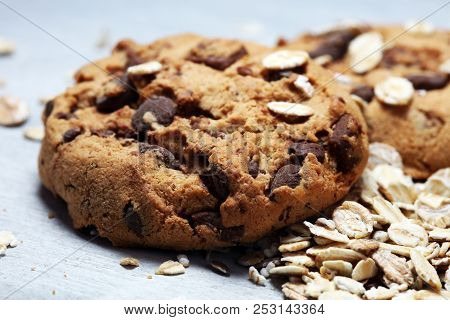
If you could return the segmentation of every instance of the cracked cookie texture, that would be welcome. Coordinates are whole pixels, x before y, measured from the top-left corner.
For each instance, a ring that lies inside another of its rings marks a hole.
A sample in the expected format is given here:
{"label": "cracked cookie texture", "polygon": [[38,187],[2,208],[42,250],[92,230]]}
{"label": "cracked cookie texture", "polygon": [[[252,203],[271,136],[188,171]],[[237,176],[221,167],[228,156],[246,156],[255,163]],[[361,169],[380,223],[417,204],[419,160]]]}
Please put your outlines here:
{"label": "cracked cookie texture", "polygon": [[[449,84],[450,62],[450,31],[435,29],[423,22],[415,25],[403,26],[384,26],[358,25],[340,26],[324,32],[303,34],[291,42],[281,41],[278,46],[292,50],[306,50],[314,60],[335,73],[336,81],[340,82],[358,101],[368,125],[369,139],[373,142],[382,142],[397,148],[403,159],[406,173],[417,179],[425,179],[437,170],[450,166],[450,88]],[[393,91],[398,90],[394,87],[399,83],[398,78],[407,79],[412,93],[399,105],[391,105],[392,99],[382,100],[387,95],[377,96],[375,87],[393,77],[398,81],[389,81]]]}
{"label": "cracked cookie texture", "polygon": [[[362,172],[368,157],[368,141],[364,120],[356,103],[336,83],[327,83],[333,75],[309,59],[304,52],[279,52],[257,44],[225,39],[209,39],[191,33],[162,38],[148,45],[141,45],[127,39],[116,44],[111,56],[83,67],[76,73],[74,85],[48,103],[43,114],[45,133],[39,159],[39,170],[43,184],[66,202],[75,228],[94,227],[115,245],[153,247],[189,250],[222,247],[252,242],[277,229],[315,214],[343,197]],[[307,81],[314,89],[314,93],[308,88],[308,95],[293,84],[300,75],[303,87]]]}

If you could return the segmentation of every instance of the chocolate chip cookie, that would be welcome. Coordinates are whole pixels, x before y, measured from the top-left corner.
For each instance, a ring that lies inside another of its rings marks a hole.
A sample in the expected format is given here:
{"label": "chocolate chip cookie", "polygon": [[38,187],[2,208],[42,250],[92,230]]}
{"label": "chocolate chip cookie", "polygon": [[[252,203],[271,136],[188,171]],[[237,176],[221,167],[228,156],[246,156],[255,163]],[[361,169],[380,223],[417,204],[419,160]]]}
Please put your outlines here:
{"label": "chocolate chip cookie", "polygon": [[365,25],[340,27],[320,34],[305,34],[287,45],[286,48],[307,50],[312,58],[335,72],[336,79],[348,89],[361,106],[369,128],[369,137],[370,141],[387,143],[395,147],[404,159],[405,171],[415,178],[421,179],[426,178],[438,169],[450,166],[450,109],[449,101],[450,93],[449,79],[450,67],[450,32],[432,29],[428,24],[421,23],[413,26],[373,26]]}
{"label": "chocolate chip cookie", "polygon": [[119,42],[109,57],[84,67],[75,76],[76,84],[47,104],[43,117],[46,129],[39,160],[40,175],[45,186],[65,200],[75,228],[95,226],[100,234],[119,246],[139,246],[181,249],[203,249],[252,242],[275,230],[316,213],[342,198],[361,174],[368,157],[368,140],[364,121],[356,103],[334,83],[326,85],[332,74],[313,62],[305,51],[275,51],[253,43],[222,39],[208,39],[196,35],[187,34],[161,39],[149,45],[140,45],[128,40]]}

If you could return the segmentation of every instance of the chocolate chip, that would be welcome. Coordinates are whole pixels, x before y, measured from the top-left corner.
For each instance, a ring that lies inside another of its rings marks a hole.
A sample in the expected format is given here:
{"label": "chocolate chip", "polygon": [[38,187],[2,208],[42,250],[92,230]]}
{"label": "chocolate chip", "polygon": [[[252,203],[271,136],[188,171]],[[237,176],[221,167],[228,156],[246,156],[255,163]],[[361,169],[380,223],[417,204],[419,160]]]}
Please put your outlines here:
{"label": "chocolate chip", "polygon": [[238,242],[243,235],[245,230],[243,226],[236,226],[234,227],[230,227],[221,229],[220,232],[220,240],[228,242]]}
{"label": "chocolate chip", "polygon": [[139,95],[135,88],[130,82],[126,76],[121,76],[123,77],[117,78],[106,84],[105,92],[103,95],[96,98],[96,106],[98,111],[105,113],[113,112],[125,106],[126,105],[130,105],[134,103],[139,99]]}
{"label": "chocolate chip", "polygon": [[211,211],[201,211],[203,212],[198,212],[193,214],[189,216],[189,218],[192,222],[194,226],[199,225],[206,225],[210,228],[218,232],[218,230],[222,228],[221,218],[219,212]]}
{"label": "chocolate chip", "polygon": [[82,132],[81,128],[74,128],[67,130],[63,135],[63,142],[66,143],[73,141],[76,137],[82,133]]}
{"label": "chocolate chip", "polygon": [[209,265],[211,269],[212,270],[216,273],[223,276],[229,277],[230,275],[230,269],[228,266],[221,262],[213,260],[214,261],[211,261]]}
{"label": "chocolate chip", "polygon": [[270,184],[269,190],[270,194],[276,189],[283,186],[287,186],[290,188],[294,188],[299,185],[301,178],[299,172],[301,166],[293,164],[289,164],[282,167],[277,171]]}
{"label": "chocolate chip", "polygon": [[95,130],[91,130],[91,134],[102,138],[106,138],[106,137],[114,135],[114,131],[107,129],[98,129],[100,130],[93,129]]}
{"label": "chocolate chip", "polygon": [[406,77],[413,85],[415,89],[420,89],[429,90],[440,89],[446,86],[448,81],[448,76],[438,73],[429,73],[427,74],[413,74]]}
{"label": "chocolate chip", "polygon": [[197,63],[201,63],[215,69],[223,71],[248,53],[244,46],[237,41],[229,40],[213,40],[215,39],[201,42],[194,48],[190,52],[187,57],[188,60]]}
{"label": "chocolate chip", "polygon": [[249,67],[243,66],[241,66],[237,68],[237,71],[239,75],[244,76],[253,76],[253,72],[251,68]]}
{"label": "chocolate chip", "polygon": [[390,68],[394,67],[398,65],[402,65],[408,67],[414,66],[420,69],[429,70],[434,69],[436,62],[441,59],[441,51],[435,48],[428,48],[424,47],[416,48],[398,45],[391,48],[387,49],[383,51],[383,57],[380,66],[384,68]]}
{"label": "chocolate chip", "polygon": [[374,95],[374,91],[372,87],[371,86],[363,85],[358,85],[351,90],[351,94],[353,94],[359,97],[367,102],[369,102],[373,99]]}
{"label": "chocolate chip", "polygon": [[338,172],[339,171],[346,173],[351,170],[360,160],[360,156],[357,150],[353,148],[351,141],[352,137],[357,135],[360,130],[358,125],[354,118],[349,114],[343,114],[336,123],[329,141],[330,154],[336,159]]}
{"label": "chocolate chip", "polygon": [[46,118],[48,118],[51,114],[54,108],[54,102],[53,100],[49,100],[45,105],[44,116]]}
{"label": "chocolate chip", "polygon": [[67,112],[59,112],[55,114],[55,116],[57,119],[66,120],[75,119],[78,117],[75,114]]}
{"label": "chocolate chip", "polygon": [[355,30],[347,29],[349,30],[340,30],[332,32],[326,36],[322,43],[315,49],[309,52],[311,58],[314,58],[325,55],[330,55],[334,61],[343,58],[347,51],[350,42],[360,33]]}
{"label": "chocolate chip", "polygon": [[130,202],[125,205],[125,206],[123,210],[123,217],[129,229],[133,231],[136,235],[142,236],[143,226],[143,224],[140,216],[134,209],[134,205]]}
{"label": "chocolate chip", "polygon": [[256,178],[259,172],[259,163],[256,161],[252,160],[248,162],[248,173],[254,178]]}
{"label": "chocolate chip", "polygon": [[228,177],[219,165],[212,163],[209,168],[205,170],[200,174],[200,178],[207,188],[210,193],[220,201],[224,201],[228,196],[230,192],[228,184]]}
{"label": "chocolate chip", "polygon": [[176,160],[174,155],[168,150],[162,147],[157,145],[153,145],[146,143],[139,143],[139,151],[142,155],[143,154],[147,152],[153,152],[156,156],[157,159],[161,161],[168,167],[174,169],[179,169],[180,167],[180,163]]}
{"label": "chocolate chip", "polygon": [[269,82],[276,81],[280,80],[284,78],[289,78],[291,75],[296,74],[301,74],[305,73],[305,69],[304,65],[299,67],[294,68],[290,69],[276,70],[263,69],[262,75],[265,80]]}
{"label": "chocolate chip", "polygon": [[166,97],[162,96],[152,96],[139,106],[132,118],[132,125],[138,132],[140,141],[145,140],[146,131],[150,128],[150,124],[144,120],[144,116],[147,112],[151,113],[158,124],[164,125],[168,125],[172,122],[175,115],[176,109],[176,104],[170,99]]}
{"label": "chocolate chip", "polygon": [[323,163],[325,156],[325,152],[323,148],[320,144],[305,141],[292,143],[288,149],[288,153],[292,156],[290,156],[291,162],[295,164],[302,165],[304,160],[309,153],[314,154],[319,162]]}

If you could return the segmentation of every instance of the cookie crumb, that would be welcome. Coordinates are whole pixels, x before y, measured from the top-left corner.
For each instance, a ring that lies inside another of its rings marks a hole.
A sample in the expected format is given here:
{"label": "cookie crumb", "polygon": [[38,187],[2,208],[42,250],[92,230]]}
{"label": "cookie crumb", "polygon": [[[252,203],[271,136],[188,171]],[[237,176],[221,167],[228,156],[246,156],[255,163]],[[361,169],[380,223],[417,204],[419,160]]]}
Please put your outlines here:
{"label": "cookie crumb", "polygon": [[153,279],[152,275],[150,273],[147,277],[147,279],[151,279],[149,280]]}
{"label": "cookie crumb", "polygon": [[0,255],[4,255],[5,254],[8,247],[12,248],[16,247],[19,243],[19,242],[12,232],[8,231],[0,231]]}
{"label": "cookie crumb", "polygon": [[49,212],[48,215],[48,219],[53,219],[57,216],[52,212]]}
{"label": "cookie crumb", "polygon": [[127,258],[122,258],[120,261],[120,265],[124,267],[133,267],[131,268],[139,267],[140,263],[138,259],[133,258],[129,257],[125,257]]}

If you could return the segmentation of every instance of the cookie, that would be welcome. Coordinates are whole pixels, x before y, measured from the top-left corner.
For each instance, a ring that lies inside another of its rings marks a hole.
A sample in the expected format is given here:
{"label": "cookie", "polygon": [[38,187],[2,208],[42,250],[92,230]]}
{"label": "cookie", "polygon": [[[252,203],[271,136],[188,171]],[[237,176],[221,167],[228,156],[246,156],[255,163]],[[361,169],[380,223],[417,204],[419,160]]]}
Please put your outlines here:
{"label": "cookie", "polygon": [[341,82],[361,105],[369,130],[369,139],[374,142],[383,142],[396,148],[403,157],[406,173],[417,179],[424,179],[439,169],[450,166],[450,110],[449,106],[450,88],[449,84],[450,60],[450,32],[436,30],[422,23],[410,29],[397,26],[370,26],[366,25],[342,27],[321,34],[305,34],[288,44],[286,48],[307,50],[314,59],[336,73],[336,81]]}
{"label": "cookie", "polygon": [[275,52],[260,45],[233,40],[204,38],[196,35],[186,34],[161,39],[149,45],[139,45],[129,40],[119,42],[109,57],[86,66],[77,72],[75,85],[48,103],[44,112],[45,134],[39,160],[39,171],[44,185],[67,202],[69,213],[76,228],[94,227],[115,245],[153,247],[189,250],[222,247],[252,242],[277,229],[312,215],[342,198],[360,175],[368,159],[368,140],[364,121],[356,103],[335,84],[324,86],[332,74],[311,61],[305,52]]}

